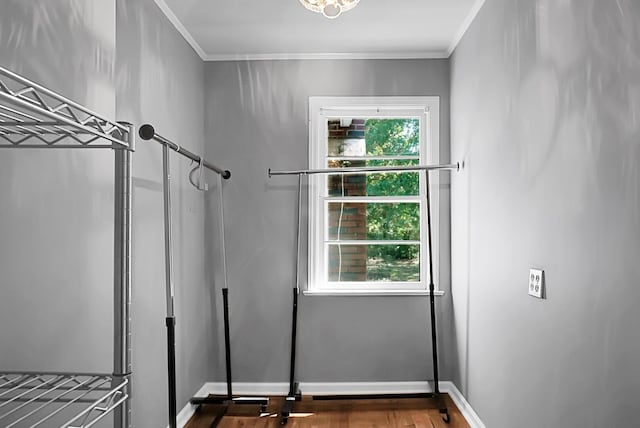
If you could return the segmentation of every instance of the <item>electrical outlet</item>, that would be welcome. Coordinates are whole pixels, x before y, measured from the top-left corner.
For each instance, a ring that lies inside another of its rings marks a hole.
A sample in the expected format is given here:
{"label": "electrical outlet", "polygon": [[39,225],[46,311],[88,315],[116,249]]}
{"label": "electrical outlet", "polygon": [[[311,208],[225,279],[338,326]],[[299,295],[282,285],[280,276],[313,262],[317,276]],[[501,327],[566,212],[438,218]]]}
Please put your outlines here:
{"label": "electrical outlet", "polygon": [[540,299],[544,298],[544,271],[540,269],[530,269],[529,275],[528,290],[528,294],[532,296]]}

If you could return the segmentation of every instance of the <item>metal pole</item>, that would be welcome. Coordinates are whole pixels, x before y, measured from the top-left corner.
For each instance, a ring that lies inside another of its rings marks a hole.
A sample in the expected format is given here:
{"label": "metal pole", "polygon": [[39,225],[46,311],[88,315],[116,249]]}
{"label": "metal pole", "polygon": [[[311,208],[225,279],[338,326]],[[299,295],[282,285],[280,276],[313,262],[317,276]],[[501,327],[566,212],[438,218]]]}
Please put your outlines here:
{"label": "metal pole", "polygon": [[302,200],[302,182],[303,180],[302,175],[299,175],[298,180],[298,194],[297,219],[296,251],[295,270],[295,287],[299,292],[299,284],[300,280],[299,273],[300,258],[301,240],[301,222]]}
{"label": "metal pole", "polygon": [[225,341],[225,356],[226,372],[227,394],[227,398],[230,402],[233,398],[232,385],[232,374],[231,359],[230,338],[229,317],[228,296],[228,288],[222,288],[223,300],[224,329]]}
{"label": "metal pole", "polygon": [[222,270],[224,285],[222,289],[223,299],[224,332],[225,340],[225,356],[227,392],[227,398],[229,401],[233,400],[232,381],[231,353],[230,342],[229,308],[228,299],[228,281],[227,272],[226,249],[224,210],[224,201],[222,183],[222,175],[218,174],[218,181],[219,207],[219,229],[221,245],[221,254]]}
{"label": "metal pole", "polygon": [[226,179],[230,178],[231,174],[229,170],[224,170],[210,163],[199,156],[194,154],[188,150],[169,140],[155,133],[153,126],[149,124],[145,124],[140,127],[139,132],[140,137],[145,140],[153,140],[161,144],[165,147],[167,147],[189,159],[203,165],[206,168],[219,174]]}
{"label": "metal pole", "polygon": [[295,381],[296,354],[297,336],[297,316],[298,312],[299,282],[300,281],[299,274],[301,239],[301,218],[302,196],[302,184],[303,176],[299,174],[298,181],[297,222],[296,247],[295,270],[295,287],[293,288],[291,340],[290,357],[290,373],[289,392],[286,398],[281,411],[281,424],[286,424],[290,415],[294,401],[297,401],[300,397],[297,391],[297,385]]}
{"label": "metal pole", "polygon": [[177,428],[177,408],[176,385],[175,356],[175,331],[174,298],[173,273],[171,221],[171,180],[169,147],[165,145],[163,148],[163,176],[164,222],[165,253],[166,312],[167,340],[168,377],[169,423],[171,428]]}
{"label": "metal pole", "polygon": [[[114,365],[113,370],[114,382],[119,384],[123,378],[129,378],[131,374],[131,317],[130,313],[131,299],[131,222],[132,194],[131,151],[114,144],[114,290],[114,344],[113,349]],[[114,428],[131,428],[131,409],[130,405],[131,389],[131,381],[125,386],[125,394],[129,398],[114,410]],[[128,130],[129,147],[133,148],[134,136],[134,130],[132,125],[127,124]]]}
{"label": "metal pole", "polygon": [[268,172],[269,176],[280,175],[302,175],[325,174],[353,174],[365,172],[400,172],[428,170],[459,170],[459,163],[452,164],[432,165],[393,166],[367,167],[338,168],[320,169],[291,170],[275,171],[269,169]]}
{"label": "metal pole", "polygon": [[430,311],[431,333],[433,369],[434,383],[434,398],[441,414],[444,414],[443,418],[448,424],[449,420],[449,416],[447,408],[440,394],[439,385],[438,350],[437,349],[437,334],[435,310],[435,288],[433,274],[433,257],[432,234],[431,212],[430,201],[430,186],[429,171],[425,169],[425,189],[426,205],[428,256],[429,284],[429,299]]}
{"label": "metal pole", "polygon": [[294,396],[296,392],[295,389],[295,374],[296,352],[297,330],[297,322],[298,300],[300,284],[299,266],[300,264],[301,232],[301,217],[302,195],[302,187],[303,175],[298,175],[298,196],[297,219],[296,251],[295,270],[295,287],[293,290],[293,301],[292,324],[291,352],[290,369],[290,382],[289,395]]}
{"label": "metal pole", "polygon": [[176,364],[175,341],[175,317],[166,317],[167,335],[167,352],[168,364],[167,368],[168,372],[168,382],[169,410],[168,408],[169,416],[169,426],[172,428],[177,428],[177,405],[176,382]]}
{"label": "metal pole", "polygon": [[434,293],[435,287],[433,277],[433,262],[432,231],[430,201],[430,183],[428,171],[425,171],[425,180],[426,206],[427,228],[428,262],[429,281],[430,301],[430,314],[431,328],[432,350],[434,377],[435,386],[434,390],[436,394],[439,394],[438,364],[436,328],[435,307]]}
{"label": "metal pole", "polygon": [[221,175],[218,175],[218,183],[219,205],[219,229],[221,245],[221,253],[222,271],[224,284],[224,288],[228,288],[228,277],[227,270],[226,249],[225,225],[224,212],[224,198]]}
{"label": "metal pole", "polygon": [[297,323],[298,301],[299,292],[298,288],[293,288],[293,298],[292,321],[292,337],[291,344],[290,367],[290,377],[289,392],[289,396],[293,396],[296,394],[295,381],[296,352],[297,328]]}
{"label": "metal pole", "polygon": [[165,248],[165,273],[166,295],[166,309],[167,317],[174,317],[174,299],[173,274],[172,243],[172,235],[171,226],[172,222],[171,203],[171,183],[170,160],[170,155],[168,147],[164,145],[163,150],[163,191],[164,213],[164,226]]}

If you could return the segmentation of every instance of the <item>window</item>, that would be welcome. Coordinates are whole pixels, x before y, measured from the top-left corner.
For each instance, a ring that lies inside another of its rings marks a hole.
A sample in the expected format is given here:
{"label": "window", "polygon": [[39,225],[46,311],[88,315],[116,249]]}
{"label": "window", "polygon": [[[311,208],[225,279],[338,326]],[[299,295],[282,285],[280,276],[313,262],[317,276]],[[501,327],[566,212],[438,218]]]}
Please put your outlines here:
{"label": "window", "polygon": [[[309,280],[307,293],[383,294],[423,293],[428,291],[425,171],[375,172],[355,172],[309,175]],[[309,104],[310,126],[310,169],[320,169],[438,164],[438,143],[439,97],[311,97]],[[437,285],[438,245],[437,174],[430,174],[434,255],[434,279]]]}

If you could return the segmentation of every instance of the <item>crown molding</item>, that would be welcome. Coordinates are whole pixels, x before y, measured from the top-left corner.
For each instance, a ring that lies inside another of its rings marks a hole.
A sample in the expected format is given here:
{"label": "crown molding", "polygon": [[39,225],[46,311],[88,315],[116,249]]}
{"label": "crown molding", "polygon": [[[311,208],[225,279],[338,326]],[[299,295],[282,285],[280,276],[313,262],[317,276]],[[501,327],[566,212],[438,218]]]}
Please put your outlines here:
{"label": "crown molding", "polygon": [[237,54],[209,55],[205,55],[203,59],[206,61],[250,61],[273,60],[341,60],[364,59],[447,59],[449,54],[445,51],[426,51],[424,52],[393,52],[371,53],[274,53],[252,54],[245,54],[241,55]]}
{"label": "crown molding", "polygon": [[171,23],[187,42],[194,50],[202,60],[205,60],[206,55],[204,51],[191,34],[182,23],[179,19],[173,12],[164,0],[153,0],[156,4],[164,14]]}
{"label": "crown molding", "polygon": [[455,35],[452,42],[447,50],[447,57],[451,56],[462,39],[474,21],[477,15],[484,4],[486,0],[476,0],[468,14]]}

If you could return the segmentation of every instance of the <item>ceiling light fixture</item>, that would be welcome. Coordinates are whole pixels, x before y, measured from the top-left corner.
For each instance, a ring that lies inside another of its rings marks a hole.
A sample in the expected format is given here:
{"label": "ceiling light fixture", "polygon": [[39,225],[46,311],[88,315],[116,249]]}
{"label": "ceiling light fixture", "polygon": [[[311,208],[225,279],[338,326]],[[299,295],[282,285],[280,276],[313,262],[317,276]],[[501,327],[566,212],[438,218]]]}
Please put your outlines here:
{"label": "ceiling light fixture", "polygon": [[321,13],[326,17],[330,19],[334,19],[341,15],[344,12],[348,11],[356,6],[360,0],[299,0],[305,8],[314,12]]}

